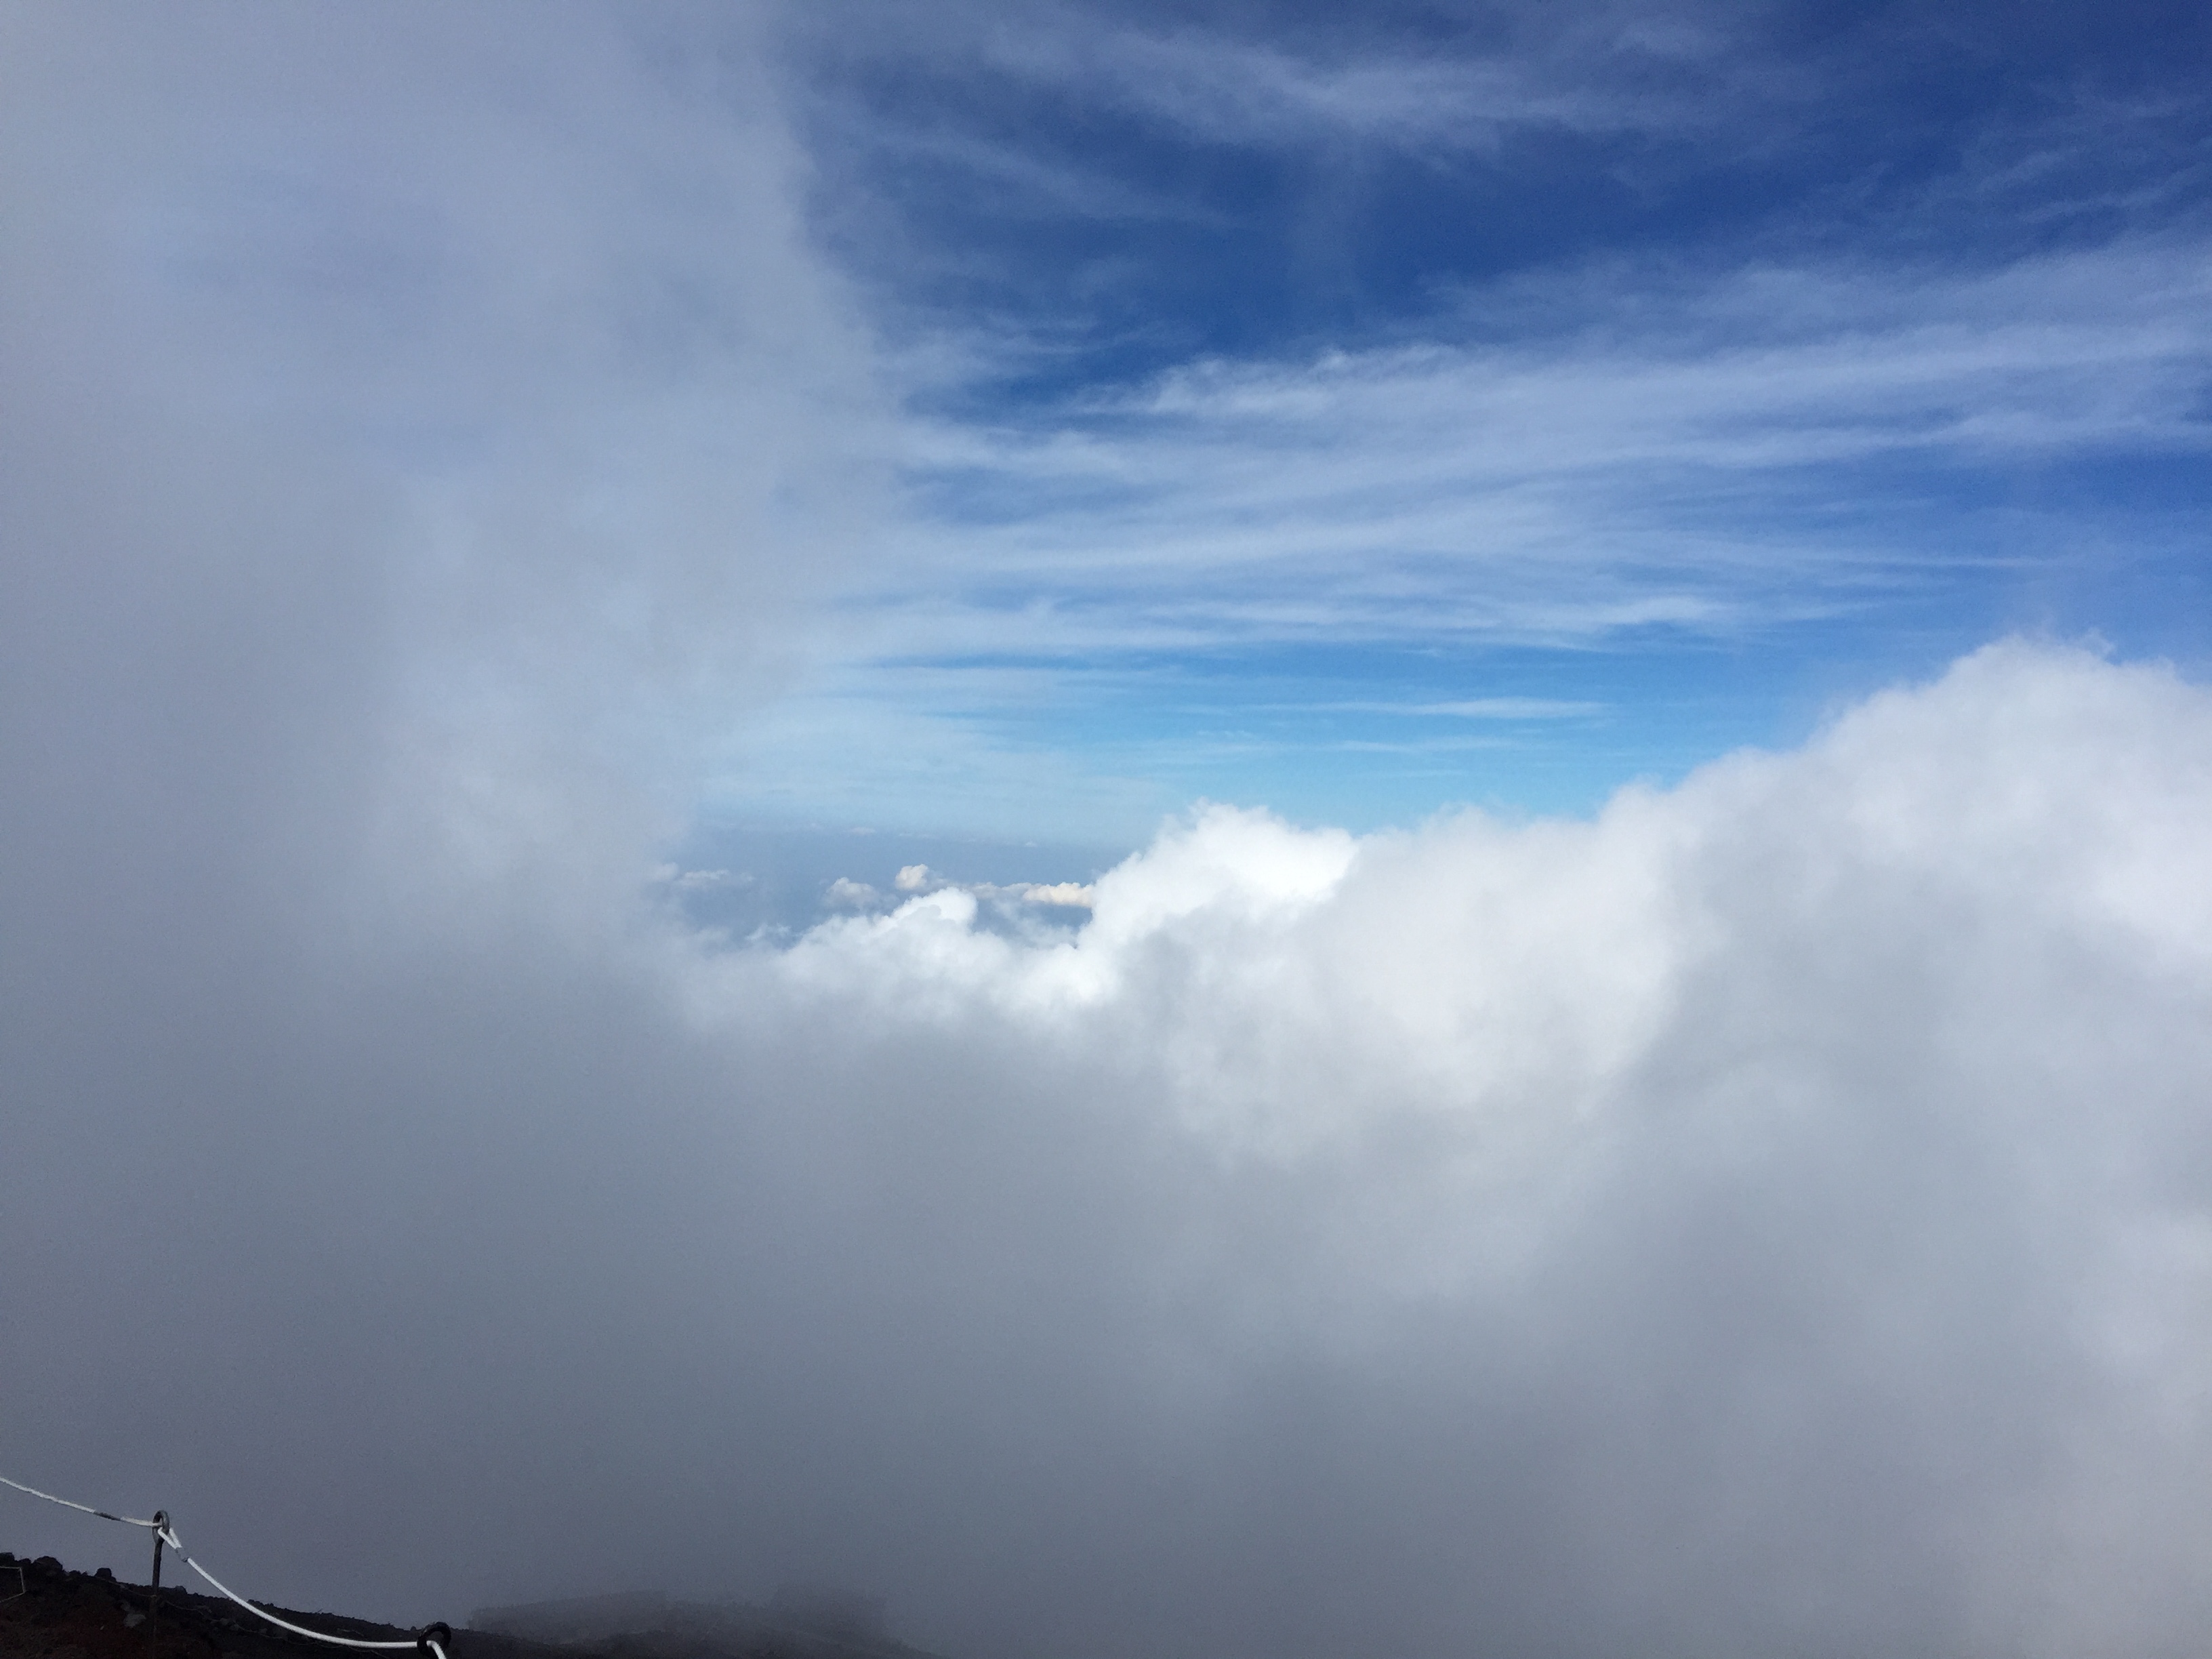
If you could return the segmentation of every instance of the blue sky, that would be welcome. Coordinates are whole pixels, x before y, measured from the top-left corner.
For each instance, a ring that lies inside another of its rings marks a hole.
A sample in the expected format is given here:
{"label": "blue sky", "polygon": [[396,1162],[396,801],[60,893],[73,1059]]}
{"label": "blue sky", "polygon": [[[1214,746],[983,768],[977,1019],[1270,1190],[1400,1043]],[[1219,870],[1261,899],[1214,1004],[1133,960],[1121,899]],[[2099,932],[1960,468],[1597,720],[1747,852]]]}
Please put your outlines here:
{"label": "blue sky", "polygon": [[830,8],[786,15],[775,34],[776,89],[804,155],[804,223],[866,319],[878,377],[899,408],[891,501],[869,569],[817,617],[806,666],[783,700],[732,740],[705,791],[709,818],[1127,844],[1200,796],[1364,829],[1470,801],[1508,811],[1585,811],[1631,777],[1668,778],[1737,744],[1793,743],[1842,702],[2012,632],[2105,643],[2201,672],[2208,647],[2212,350],[2207,25],[2193,7],[1644,6],[1608,8],[1179,6]]}

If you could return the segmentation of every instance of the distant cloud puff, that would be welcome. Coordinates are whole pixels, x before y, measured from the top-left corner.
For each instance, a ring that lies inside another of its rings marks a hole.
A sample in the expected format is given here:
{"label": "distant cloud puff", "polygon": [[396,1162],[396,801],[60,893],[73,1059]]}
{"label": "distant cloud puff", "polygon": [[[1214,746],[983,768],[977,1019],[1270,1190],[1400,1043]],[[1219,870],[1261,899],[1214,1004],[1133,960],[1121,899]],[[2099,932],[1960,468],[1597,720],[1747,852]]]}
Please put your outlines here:
{"label": "distant cloud puff", "polygon": [[655,878],[681,892],[693,893],[708,892],[752,884],[755,878],[750,872],[718,869],[683,869],[672,864],[660,866],[655,872]]}
{"label": "distant cloud puff", "polygon": [[1066,908],[1091,908],[1095,902],[1095,889],[1091,885],[1070,882],[1053,884],[1032,884],[1020,890],[1021,896],[1030,903]]}

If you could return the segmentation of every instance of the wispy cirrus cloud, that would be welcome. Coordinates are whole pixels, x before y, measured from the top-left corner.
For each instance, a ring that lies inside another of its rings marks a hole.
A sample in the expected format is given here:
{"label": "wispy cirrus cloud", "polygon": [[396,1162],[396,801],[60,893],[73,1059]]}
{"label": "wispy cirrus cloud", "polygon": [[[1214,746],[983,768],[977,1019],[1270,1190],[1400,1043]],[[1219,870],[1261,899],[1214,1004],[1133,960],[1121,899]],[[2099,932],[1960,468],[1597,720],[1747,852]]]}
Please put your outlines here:
{"label": "wispy cirrus cloud", "polygon": [[[1684,605],[1684,616],[1749,615],[1771,578],[1833,575],[1856,587],[1869,565],[1841,534],[1820,535],[1807,513],[1847,470],[1890,463],[1936,474],[2095,459],[2123,452],[2203,454],[2212,443],[2202,391],[2212,365],[2212,287],[2202,246],[2149,244],[2053,257],[1967,276],[1908,270],[1747,269],[1700,283],[1619,270],[1572,274],[1467,301],[1463,331],[1516,310],[1522,337],[1498,343],[1430,341],[1291,362],[1201,361],[1133,388],[1079,399],[1015,425],[931,428],[915,471],[988,580],[1047,571],[1079,583],[1095,573],[1143,574],[1145,590],[1203,592],[1209,580],[1243,569],[1304,575],[1315,592],[1352,597],[1329,578],[1354,553],[1373,604],[1336,622],[1555,629],[1615,626],[1613,598],[1598,593],[1580,623],[1544,600],[1547,573],[1612,574],[1650,598],[1721,599],[1718,607]],[[1488,574],[1492,616],[1448,602],[1464,571]],[[1245,613],[1258,625],[1296,623],[1279,602]],[[1860,485],[1867,510],[1881,508],[1880,478]],[[1914,546],[1896,562],[1923,564],[1929,550]]]}
{"label": "wispy cirrus cloud", "polygon": [[[823,209],[854,268],[877,273],[914,415],[904,434],[909,506],[896,568],[825,619],[817,690],[850,709],[896,701],[909,732],[963,726],[956,748],[1049,745],[1111,726],[1139,772],[1218,744],[1291,743],[1263,686],[1170,737],[1189,664],[1278,653],[1753,649],[1917,615],[1962,650],[1993,626],[2127,626],[2132,599],[2089,614],[2040,599],[2185,562],[2204,528],[2185,471],[2206,456],[2206,228],[2187,203],[2205,143],[2186,100],[2104,71],[2142,47],[2090,21],[2003,48],[2004,76],[1947,82],[1957,97],[1931,102],[1916,80],[1992,49],[1960,19],[1865,21],[1828,27],[1693,5],[1556,13],[1537,9],[1169,15],[1143,6],[943,8],[929,20],[855,33],[827,11],[792,27],[858,189]],[[1502,688],[1451,678],[1381,687],[1386,702],[1473,701]],[[1616,688],[1569,684],[1542,695],[1617,704]],[[1396,742],[1337,730],[1316,741]]]}
{"label": "wispy cirrus cloud", "polygon": [[813,59],[864,64],[894,62],[945,76],[983,75],[1025,95],[1049,97],[1200,144],[1273,150],[1352,143],[1437,155],[1491,151],[1517,130],[1603,135],[1707,126],[1744,100],[1768,103],[1810,90],[1800,78],[1745,73],[1742,60],[1728,56],[1726,34],[1686,7],[1668,14],[1587,11],[1571,18],[1541,8],[1504,9],[1483,19],[1376,13],[1353,22],[1318,15],[1245,27],[1229,16],[1148,15],[1144,8],[951,5],[902,19],[871,17],[876,27],[856,35],[841,7],[813,8],[786,19],[787,32]]}
{"label": "wispy cirrus cloud", "polygon": [[989,40],[988,63],[1033,82],[1082,87],[1089,96],[1206,143],[1266,147],[1353,139],[1415,149],[1492,149],[1514,128],[1534,127],[1583,131],[1615,131],[1656,125],[1679,118],[1683,111],[1648,98],[1633,100],[1519,54],[1374,53],[1343,58],[1297,53],[1275,46],[1198,31],[1083,30],[995,33]]}
{"label": "wispy cirrus cloud", "polygon": [[1264,675],[1238,693],[1218,684],[1188,717],[1193,659],[1296,651],[1610,651],[1631,642],[1727,647],[1865,626],[1929,606],[2006,614],[2014,593],[2188,565],[2206,526],[2186,479],[2211,451],[2212,289],[2204,243],[2175,238],[2129,241],[1969,271],[1902,264],[1761,264],[1705,274],[1609,264],[1468,291],[1421,339],[1287,359],[1210,359],[988,419],[917,418],[908,429],[910,513],[898,567],[825,618],[817,688],[754,732],[763,751],[786,721],[823,729],[896,705],[909,756],[935,750],[957,769],[1033,748],[1079,717],[1128,737],[1116,764],[1142,775],[1239,730],[1238,743],[1402,745],[1404,734],[1341,723],[1450,707],[1492,719],[1615,703],[1618,693],[1586,685],[1545,696],[1449,679],[1307,696],[1308,714],[1340,717],[1300,737]]}
{"label": "wispy cirrus cloud", "polygon": [[1308,705],[1318,711],[1393,714],[1409,718],[1481,720],[1514,720],[1574,719],[1601,713],[1606,705],[1595,702],[1522,697],[1493,697],[1431,702],[1403,702],[1356,701]]}

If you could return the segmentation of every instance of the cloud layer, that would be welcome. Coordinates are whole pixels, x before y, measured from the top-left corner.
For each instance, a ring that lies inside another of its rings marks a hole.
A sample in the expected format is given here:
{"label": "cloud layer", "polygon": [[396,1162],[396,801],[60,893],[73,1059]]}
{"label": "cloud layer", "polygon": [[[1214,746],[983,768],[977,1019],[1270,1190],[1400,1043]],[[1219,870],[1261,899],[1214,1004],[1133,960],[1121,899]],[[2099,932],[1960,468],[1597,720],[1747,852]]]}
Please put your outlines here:
{"label": "cloud layer", "polygon": [[[800,226],[801,163],[742,31],[672,12],[682,46],[598,9],[496,13],[6,12],[0,415],[0,1394],[7,1472],[104,1504],[169,1507],[196,1550],[251,1594],[414,1620],[575,1589],[757,1595],[785,1576],[884,1591],[906,1633],[965,1655],[1747,1654],[2178,1655],[2205,1621],[2212,1048],[2212,696],[2167,669],[2014,642],[1850,709],[1797,751],[1732,757],[1577,822],[1465,816],[1369,837],[1207,807],[1092,883],[1011,869],[988,891],[913,871],[784,949],[738,948],[686,925],[666,853],[719,737],[791,668],[808,599],[843,582],[898,595],[863,549],[890,514],[884,460],[947,428],[887,437],[866,331]],[[1824,425],[1740,356],[1628,350],[1716,471],[1792,449],[1927,445],[2189,439],[2202,283],[2173,255],[2156,307],[2116,325],[2081,295],[2117,268],[2089,252],[1869,312],[1858,359],[1814,329],[1776,361],[1827,378]],[[1072,507],[969,550],[1069,588],[1086,547],[1212,497],[1247,465],[1285,473],[1406,399],[1465,407],[1503,385],[1544,407],[1516,465],[1549,501],[1627,489],[1654,428],[1604,403],[1568,329],[1556,348],[1348,355],[1303,377],[1230,362],[1168,375],[1076,462],[1136,480],[1139,507]],[[1161,95],[1250,133],[1352,95],[1252,58],[1232,98],[1194,69]],[[136,1543],[70,1516],[2,1510],[7,1545],[137,1569]],[[1586,698],[1469,696],[1372,699],[1464,720],[1576,718]],[[1285,506],[1337,557],[1349,471]],[[1393,495],[1462,450],[1395,426]],[[974,453],[1018,473],[1069,454],[971,430]],[[1194,534],[1176,568],[1232,570],[1235,538]],[[2013,334],[1942,322],[1951,301],[2024,319]]]}
{"label": "cloud layer", "polygon": [[11,1318],[44,1339],[9,1352],[17,1462],[159,1498],[270,1594],[413,1615],[567,1589],[658,1583],[690,1593],[755,1593],[788,1573],[885,1590],[908,1632],[969,1653],[1618,1651],[2179,1652],[2203,1620],[2212,1178],[2212,895],[2197,833],[2212,804],[2212,697],[2162,670],[2014,643],[1848,712],[1802,753],[1738,756],[1579,823],[1462,817],[1366,839],[1213,807],[1096,882],[1079,929],[980,929],[975,896],[950,886],[819,927],[788,950],[726,951],[644,910],[586,928],[482,889],[434,906],[362,872],[392,908],[374,951],[268,908],[218,973],[189,938],[77,942],[100,973],[47,975],[12,1034],[18,1165],[44,1176],[8,1206]]}
{"label": "cloud layer", "polygon": [[839,1030],[860,1073],[817,1100],[818,1133],[869,1160],[897,1291],[880,1314],[921,1340],[920,1370],[988,1373],[970,1457],[1025,1451],[1003,1496],[1040,1484],[1059,1503],[1032,1540],[992,1533],[1049,1645],[1178,1651],[1512,1650],[1734,1652],[2177,1650],[2203,1609],[2201,1456],[2212,1257],[2203,1088],[2212,1079],[2212,890],[2194,830],[2212,801],[2212,701],[2160,671],[2011,644],[1849,713],[1802,754],[1735,757],[1668,793],[1627,792],[1592,822],[1504,824],[1475,815],[1363,841],[1210,809],[1096,884],[1094,917],[1075,937],[1026,940],[976,929],[973,900],[941,890],[880,918],[830,922],[781,957],[731,961],[700,1017],[748,1031]]}

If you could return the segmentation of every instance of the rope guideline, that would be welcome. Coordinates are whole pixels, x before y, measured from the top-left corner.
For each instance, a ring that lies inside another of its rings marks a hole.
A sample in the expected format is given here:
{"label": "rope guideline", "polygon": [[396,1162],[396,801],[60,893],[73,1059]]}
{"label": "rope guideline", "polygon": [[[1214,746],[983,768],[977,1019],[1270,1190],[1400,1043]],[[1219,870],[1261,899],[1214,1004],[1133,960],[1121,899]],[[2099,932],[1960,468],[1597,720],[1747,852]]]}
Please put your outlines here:
{"label": "rope guideline", "polygon": [[158,1588],[159,1547],[163,1545],[174,1551],[191,1568],[225,1597],[262,1619],[295,1634],[328,1644],[361,1650],[414,1650],[434,1656],[434,1659],[448,1659],[439,1637],[452,1641],[451,1628],[441,1621],[428,1626],[411,1641],[372,1641],[347,1638],[311,1630],[283,1620],[246,1600],[218,1580],[185,1550],[165,1510],[149,1519],[128,1517],[69,1500],[0,1475],[0,1483],[25,1493],[97,1517],[149,1530],[156,1543],[156,1591]]}

